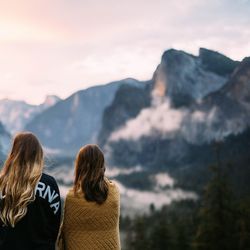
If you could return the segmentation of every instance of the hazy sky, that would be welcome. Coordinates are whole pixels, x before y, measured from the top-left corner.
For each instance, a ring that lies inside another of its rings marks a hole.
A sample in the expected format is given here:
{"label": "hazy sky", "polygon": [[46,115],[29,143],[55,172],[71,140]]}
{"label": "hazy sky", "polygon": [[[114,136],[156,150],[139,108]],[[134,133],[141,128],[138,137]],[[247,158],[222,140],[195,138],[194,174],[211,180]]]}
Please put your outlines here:
{"label": "hazy sky", "polygon": [[150,79],[157,65],[164,50],[172,47],[196,54],[199,47],[205,47],[219,51],[235,59],[240,60],[246,56],[250,56],[250,0],[125,0],[4,0],[0,0],[0,98],[22,99],[37,104],[43,101],[47,94],[55,94],[64,98],[76,91],[93,85],[106,83],[115,80],[131,77],[143,80]]}

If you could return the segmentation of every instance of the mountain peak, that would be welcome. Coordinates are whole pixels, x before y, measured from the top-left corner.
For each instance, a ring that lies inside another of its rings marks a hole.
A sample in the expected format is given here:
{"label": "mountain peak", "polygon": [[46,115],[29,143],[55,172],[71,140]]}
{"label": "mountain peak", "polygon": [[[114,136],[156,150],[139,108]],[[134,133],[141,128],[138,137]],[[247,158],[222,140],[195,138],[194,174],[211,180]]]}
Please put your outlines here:
{"label": "mountain peak", "polygon": [[214,50],[209,49],[202,47],[200,47],[199,50],[199,56],[203,55],[204,54],[213,54],[221,56],[221,55],[225,56],[223,54],[218,52]]}
{"label": "mountain peak", "polygon": [[199,57],[192,55],[180,50],[170,49],[165,51],[162,57],[162,59],[154,74],[153,81],[154,79],[153,89],[153,93],[163,93],[170,98],[171,102],[175,107],[188,105],[195,100],[199,100],[209,93],[213,92],[219,89],[223,86],[227,79],[223,76],[216,73],[204,67],[203,63]]}
{"label": "mountain peak", "polygon": [[246,63],[249,64],[250,62],[250,57],[245,57],[242,61],[242,63]]}
{"label": "mountain peak", "polygon": [[46,107],[48,107],[52,106],[57,103],[57,102],[61,100],[58,96],[54,95],[47,95],[45,99],[45,100],[42,105]]}
{"label": "mountain peak", "polygon": [[239,63],[238,61],[235,61],[228,57],[218,52],[204,48],[200,48],[199,53],[199,57],[202,63],[202,64],[205,68],[206,69],[212,72],[222,76],[227,76],[231,75]]}
{"label": "mountain peak", "polygon": [[222,92],[226,93],[229,96],[241,103],[250,110],[249,99],[250,101],[250,57],[245,57],[242,61],[234,71],[230,79],[223,89],[222,88]]}
{"label": "mountain peak", "polygon": [[168,61],[172,60],[171,61],[175,60],[175,61],[177,60],[178,61],[182,58],[195,58],[195,56],[186,52],[181,50],[177,50],[173,48],[169,49],[164,52],[162,56],[162,60],[164,61]]}

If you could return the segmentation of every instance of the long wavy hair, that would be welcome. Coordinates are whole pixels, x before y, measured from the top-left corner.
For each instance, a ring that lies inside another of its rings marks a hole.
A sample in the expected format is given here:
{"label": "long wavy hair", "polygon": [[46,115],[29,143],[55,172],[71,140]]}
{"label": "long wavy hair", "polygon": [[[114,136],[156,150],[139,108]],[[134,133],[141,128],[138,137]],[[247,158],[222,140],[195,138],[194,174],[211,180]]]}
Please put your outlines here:
{"label": "long wavy hair", "polygon": [[105,165],[104,156],[101,150],[98,146],[93,144],[89,144],[81,148],[76,158],[75,165],[75,177],[74,184],[73,188],[75,195],[80,191],[82,191],[86,200],[95,202],[101,205],[107,199],[108,193],[108,184],[104,174],[105,174]]}
{"label": "long wavy hair", "polygon": [[16,223],[22,219],[26,215],[28,204],[35,200],[35,192],[36,186],[41,176],[43,168],[43,151],[41,145],[36,136],[28,132],[24,132],[16,135],[14,139],[10,153],[5,162],[3,168],[0,173],[0,190],[2,197],[2,202],[0,214],[0,219],[3,224],[15,227]]}

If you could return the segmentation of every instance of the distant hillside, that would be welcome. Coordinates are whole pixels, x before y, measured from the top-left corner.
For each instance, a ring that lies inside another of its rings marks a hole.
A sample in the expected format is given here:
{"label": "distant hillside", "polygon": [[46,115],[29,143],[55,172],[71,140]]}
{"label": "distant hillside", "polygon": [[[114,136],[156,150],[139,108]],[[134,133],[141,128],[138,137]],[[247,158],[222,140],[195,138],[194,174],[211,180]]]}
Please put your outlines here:
{"label": "distant hillside", "polygon": [[14,133],[18,131],[23,130],[26,124],[30,121],[38,114],[42,112],[48,108],[52,106],[60,100],[60,98],[56,96],[47,96],[43,104],[37,105],[32,105],[27,103],[23,101],[19,101],[6,99],[0,100],[0,120],[8,130],[12,133]]}
{"label": "distant hillside", "polygon": [[89,88],[85,90],[78,91],[66,99],[59,102],[55,105],[36,116],[35,118],[26,125],[25,129],[34,132],[40,139],[46,148],[61,149],[66,153],[73,154],[83,145],[87,143],[93,143],[97,141],[97,137],[100,132],[103,112],[112,102],[116,92],[119,87],[126,84],[127,85],[137,87],[139,88],[144,87],[144,83],[133,79],[126,79],[120,81],[111,83],[106,85],[102,85]]}

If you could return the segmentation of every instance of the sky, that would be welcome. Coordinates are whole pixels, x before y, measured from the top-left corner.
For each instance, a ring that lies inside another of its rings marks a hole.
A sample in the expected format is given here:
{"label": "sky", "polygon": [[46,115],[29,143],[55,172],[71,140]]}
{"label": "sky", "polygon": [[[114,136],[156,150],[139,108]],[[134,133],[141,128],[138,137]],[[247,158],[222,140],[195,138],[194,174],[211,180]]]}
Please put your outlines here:
{"label": "sky", "polygon": [[88,87],[130,77],[140,80],[147,80],[151,78],[155,69],[160,62],[162,53],[169,48],[179,49],[197,55],[200,47],[204,47],[218,51],[236,60],[241,60],[250,54],[250,0],[117,0],[0,0],[0,99],[6,98],[26,101],[33,104],[39,104],[45,99],[46,95],[55,94],[62,98],[66,98],[77,90],[84,89]]}

